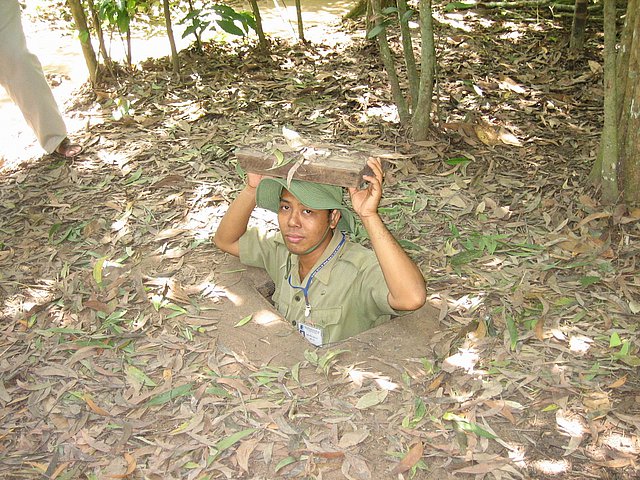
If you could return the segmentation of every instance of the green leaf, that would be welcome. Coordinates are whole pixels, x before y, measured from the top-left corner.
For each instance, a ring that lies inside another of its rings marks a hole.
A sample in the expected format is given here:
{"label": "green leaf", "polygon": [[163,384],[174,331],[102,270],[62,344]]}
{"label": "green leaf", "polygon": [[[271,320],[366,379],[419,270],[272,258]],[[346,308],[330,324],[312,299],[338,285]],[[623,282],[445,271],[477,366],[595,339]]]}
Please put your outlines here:
{"label": "green leaf", "polygon": [[245,36],[245,32],[236,25],[233,21],[229,20],[220,20],[216,22],[220,28],[226,32],[230,34],[243,37]]}
{"label": "green leaf", "polygon": [[188,311],[182,307],[170,302],[165,304],[164,303],[163,307],[174,311],[174,313],[169,314],[166,318],[166,319],[170,319],[181,315],[185,315],[188,314]]}
{"label": "green leaf", "polygon": [[293,156],[288,157],[287,159],[283,153],[280,150],[276,149],[272,152],[276,158],[274,164],[269,168],[266,170],[271,170],[279,168],[288,164],[292,162],[296,158]]}
{"label": "green leaf", "polygon": [[132,378],[140,384],[146,386],[156,387],[158,385],[141,370],[134,366],[128,365],[126,368],[126,374]]}
{"label": "green leaf", "polygon": [[410,9],[408,9],[400,19],[401,22],[403,23],[407,23],[410,18],[414,15],[415,11]]}
{"label": "green leaf", "polygon": [[622,341],[618,333],[614,331],[611,335],[609,345],[610,348],[616,347],[621,345]]}
{"label": "green leaf", "polygon": [[124,184],[126,185],[131,184],[139,180],[142,175],[143,171],[142,167],[132,174],[125,180]]}
{"label": "green leaf", "polygon": [[347,350],[341,349],[343,350],[332,350],[328,352],[320,358],[319,359],[318,363],[318,367],[324,370],[328,368],[329,364],[334,358],[343,353],[349,351]]}
{"label": "green leaf", "polygon": [[255,432],[258,429],[254,428],[250,428],[235,433],[217,442],[214,447],[217,452],[213,456],[213,461],[224,451],[232,446],[239,441]]}
{"label": "green leaf", "polygon": [[385,400],[388,394],[388,390],[376,390],[369,392],[359,399],[355,406],[356,408],[361,409],[366,409],[372,407],[381,403]]}
{"label": "green leaf", "polygon": [[379,35],[380,33],[384,31],[384,25],[377,25],[371,29],[367,34],[367,39],[372,39]]}
{"label": "green leaf", "polygon": [[228,391],[223,388],[215,386],[211,386],[206,389],[205,393],[212,395],[215,395],[220,397],[229,398],[233,396],[228,392]]}
{"label": "green leaf", "polygon": [[103,258],[98,259],[95,264],[93,270],[93,277],[97,285],[100,286],[102,285],[103,272],[104,262],[106,261],[106,257],[101,257]]}
{"label": "green leaf", "polygon": [[48,234],[49,243],[56,244],[61,242],[54,242],[53,239],[54,235],[62,228],[62,224],[60,223],[54,223],[50,228]]}
{"label": "green leaf", "polygon": [[473,249],[471,250],[466,250],[458,253],[454,255],[450,258],[450,264],[454,267],[460,266],[471,262],[479,258],[483,255],[483,250],[477,250]]}
{"label": "green leaf", "polygon": [[310,363],[315,366],[317,366],[319,361],[317,353],[314,351],[305,350],[304,355],[305,359]]}
{"label": "green leaf", "polygon": [[240,327],[245,325],[250,322],[252,318],[252,314],[250,314],[248,315],[234,325],[234,327]]}
{"label": "green leaf", "polygon": [[619,357],[619,360],[628,365],[632,367],[636,367],[640,366],[640,357],[633,355],[625,355],[627,356],[623,356]]}
{"label": "green leaf", "polygon": [[468,158],[464,157],[453,157],[446,160],[444,161],[449,165],[454,166],[460,164],[465,165],[470,163],[472,161]]}
{"label": "green leaf", "polygon": [[414,419],[415,421],[419,421],[423,419],[426,413],[426,407],[424,402],[421,397],[417,397],[415,400],[415,410]]}
{"label": "green leaf", "polygon": [[294,381],[295,381],[298,383],[300,383],[299,377],[300,363],[301,362],[297,362],[291,369],[291,375]]}
{"label": "green leaf", "polygon": [[283,468],[297,461],[296,457],[291,456],[289,456],[279,461],[275,468],[275,473],[277,473]]}
{"label": "green leaf", "polygon": [[506,323],[510,338],[510,348],[513,352],[516,348],[518,339],[518,332],[517,327],[513,318],[511,315],[506,315]]}
{"label": "green leaf", "polygon": [[405,239],[401,239],[397,241],[405,250],[409,250],[420,251],[421,247],[413,242],[410,241]]}
{"label": "green leaf", "polygon": [[630,351],[630,342],[625,340],[623,343],[621,348],[617,355],[623,357],[628,356]]}
{"label": "green leaf", "polygon": [[499,437],[486,430],[474,423],[469,421],[463,417],[462,417],[451,412],[447,412],[442,416],[443,420],[451,421],[454,422],[459,429],[464,431],[473,433],[484,438],[495,439]]}
{"label": "green leaf", "polygon": [[192,383],[189,383],[176,387],[167,392],[158,395],[150,399],[145,405],[146,407],[162,405],[180,397],[185,396],[190,394],[193,385]]}
{"label": "green leaf", "polygon": [[41,329],[36,331],[37,334],[49,337],[57,333],[63,334],[82,335],[86,333],[83,330],[63,327],[55,327],[43,330]]}
{"label": "green leaf", "polygon": [[579,279],[581,286],[588,286],[597,283],[601,280],[599,276],[584,276]]}

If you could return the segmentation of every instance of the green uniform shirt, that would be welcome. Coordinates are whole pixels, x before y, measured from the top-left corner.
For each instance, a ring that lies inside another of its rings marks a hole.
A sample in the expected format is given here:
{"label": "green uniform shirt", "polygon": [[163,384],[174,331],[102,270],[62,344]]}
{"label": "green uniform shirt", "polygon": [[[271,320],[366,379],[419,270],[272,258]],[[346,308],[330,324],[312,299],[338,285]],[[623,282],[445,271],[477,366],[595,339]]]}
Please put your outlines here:
{"label": "green uniform shirt", "polygon": [[[298,256],[289,253],[280,233],[265,234],[251,227],[239,240],[240,261],[246,265],[264,268],[275,283],[274,302],[279,313],[313,344],[319,346],[345,339],[387,321],[391,315],[399,314],[388,303],[389,290],[374,252],[354,243],[347,241],[331,256],[342,239],[342,232],[335,232],[331,242],[305,279],[299,279]],[[317,272],[309,285],[307,298],[310,306],[309,316],[305,316],[305,297],[302,290],[294,287],[305,287],[310,276],[328,257],[331,257]]]}

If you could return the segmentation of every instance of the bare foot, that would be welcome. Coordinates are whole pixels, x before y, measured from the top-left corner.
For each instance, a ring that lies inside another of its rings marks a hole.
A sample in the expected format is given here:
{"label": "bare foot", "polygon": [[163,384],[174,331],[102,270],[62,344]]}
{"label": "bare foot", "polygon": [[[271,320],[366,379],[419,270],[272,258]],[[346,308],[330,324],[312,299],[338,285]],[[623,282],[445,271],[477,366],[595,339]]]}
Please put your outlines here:
{"label": "bare foot", "polygon": [[66,159],[70,159],[75,157],[83,151],[83,147],[77,144],[72,144],[68,138],[65,138],[55,150],[54,153]]}

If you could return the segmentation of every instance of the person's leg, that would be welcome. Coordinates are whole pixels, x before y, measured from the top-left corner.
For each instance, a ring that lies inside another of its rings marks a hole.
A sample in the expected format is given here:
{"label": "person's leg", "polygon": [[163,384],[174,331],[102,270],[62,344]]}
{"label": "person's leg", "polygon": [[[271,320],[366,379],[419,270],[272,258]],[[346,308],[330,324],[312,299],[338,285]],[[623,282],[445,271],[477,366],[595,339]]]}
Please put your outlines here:
{"label": "person's leg", "polygon": [[37,57],[28,50],[22,25],[20,7],[17,0],[0,0],[0,83],[5,88],[12,99],[20,109],[26,121],[35,133],[40,144],[47,153],[51,153],[60,147],[63,151],[57,152],[64,155],[66,151],[61,144],[67,139],[67,130],[54,97],[44,75],[41,64]]}

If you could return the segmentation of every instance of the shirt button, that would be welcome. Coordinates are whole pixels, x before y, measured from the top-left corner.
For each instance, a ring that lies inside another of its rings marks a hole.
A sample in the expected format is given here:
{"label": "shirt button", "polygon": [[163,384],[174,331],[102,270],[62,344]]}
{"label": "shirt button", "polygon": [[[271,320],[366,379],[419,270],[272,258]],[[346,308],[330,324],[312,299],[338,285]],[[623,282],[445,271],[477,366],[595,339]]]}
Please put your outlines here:
{"label": "shirt button", "polygon": [[294,326],[294,328],[297,324],[298,323],[294,320],[292,321],[291,322],[292,326]]}
{"label": "shirt button", "polygon": [[294,298],[295,301],[300,301],[301,299],[300,295],[296,295]]}

